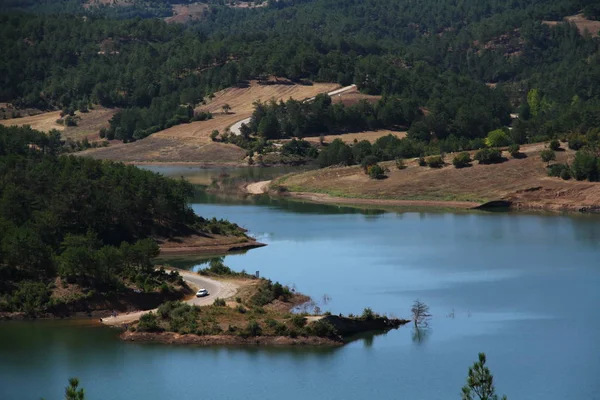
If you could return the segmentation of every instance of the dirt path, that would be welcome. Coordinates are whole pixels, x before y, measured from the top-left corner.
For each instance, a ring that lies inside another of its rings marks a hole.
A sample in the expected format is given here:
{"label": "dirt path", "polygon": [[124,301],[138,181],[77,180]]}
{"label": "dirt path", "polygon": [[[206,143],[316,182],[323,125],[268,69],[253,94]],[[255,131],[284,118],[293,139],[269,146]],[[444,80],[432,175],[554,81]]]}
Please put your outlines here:
{"label": "dirt path", "polygon": [[[199,288],[203,288],[208,290],[209,296],[200,298],[194,297],[184,302],[193,305],[202,306],[212,304],[216,298],[220,298],[224,299],[229,298],[235,295],[240,286],[232,282],[215,280],[204,277],[192,272],[178,270],[178,271],[188,285],[195,291]],[[132,323],[139,320],[142,315],[158,309],[154,309],[116,315],[116,317],[109,317],[101,319],[101,322],[110,326],[117,326]]]}
{"label": "dirt path", "polygon": [[[241,135],[241,128],[242,124],[248,125],[251,121],[251,117],[248,117],[233,124],[229,129],[231,134],[237,135]],[[328,96],[332,96],[339,95],[348,91],[355,90],[357,86],[353,84],[349,86],[334,90],[327,93]],[[312,101],[317,97],[312,97],[303,101],[308,102]]]}
{"label": "dirt path", "polygon": [[266,181],[262,181],[248,184],[246,187],[246,191],[248,194],[252,194],[257,195],[267,193],[270,182],[271,184],[271,179]]}

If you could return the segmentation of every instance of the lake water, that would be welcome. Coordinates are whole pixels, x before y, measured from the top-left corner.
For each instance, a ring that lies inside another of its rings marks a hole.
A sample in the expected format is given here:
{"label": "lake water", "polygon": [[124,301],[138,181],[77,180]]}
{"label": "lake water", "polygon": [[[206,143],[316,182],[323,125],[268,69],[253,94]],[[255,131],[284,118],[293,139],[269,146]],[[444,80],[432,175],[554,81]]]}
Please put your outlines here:
{"label": "lake water", "polygon": [[[124,343],[117,340],[115,331],[89,322],[15,322],[0,324],[0,400],[61,399],[68,377],[78,376],[86,390],[86,399],[262,399],[336,399],[369,398],[392,399],[459,399],[469,366],[477,359],[477,352],[486,352],[498,391],[512,400],[600,399],[600,230],[600,221],[597,217],[495,213],[381,212],[269,200],[265,198],[223,201],[207,195],[197,195],[193,208],[200,216],[232,219],[269,246],[225,257],[225,263],[236,270],[259,271],[263,275],[290,285],[318,301],[321,308],[336,313],[360,313],[364,307],[399,317],[408,317],[412,302],[418,298],[430,305],[433,316],[428,333],[417,338],[409,325],[379,336],[366,337],[339,349],[278,348],[210,348]],[[169,263],[194,269],[204,260],[172,259]]]}

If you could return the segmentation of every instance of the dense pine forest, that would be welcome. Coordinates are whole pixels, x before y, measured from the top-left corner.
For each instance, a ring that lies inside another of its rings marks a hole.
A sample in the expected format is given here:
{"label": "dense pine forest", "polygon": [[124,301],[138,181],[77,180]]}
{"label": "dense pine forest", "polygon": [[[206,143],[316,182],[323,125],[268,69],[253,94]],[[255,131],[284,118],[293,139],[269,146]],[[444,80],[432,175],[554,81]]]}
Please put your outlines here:
{"label": "dense pine forest", "polygon": [[186,203],[193,191],[192,185],[182,180],[177,181],[131,166],[64,155],[60,155],[62,145],[58,131],[49,135],[27,128],[7,128],[0,126],[0,311],[22,311],[33,313],[50,309],[69,299],[51,297],[52,288],[56,288],[55,279],[60,276],[65,287],[72,283],[88,290],[86,294],[128,292],[132,286],[147,292],[161,287],[168,292],[171,276],[155,270],[151,261],[158,255],[159,249],[154,239],[187,234],[191,232],[205,232],[244,235],[238,227],[225,221],[207,220],[195,215]]}
{"label": "dense pine forest", "polygon": [[[361,91],[394,99],[394,106],[405,110],[399,121],[409,126],[413,138],[421,142],[483,138],[489,131],[509,124],[509,112],[518,112],[521,117],[515,127],[515,141],[523,144],[573,132],[585,133],[600,126],[600,40],[567,23],[550,26],[542,21],[560,21],[566,16],[582,12],[589,18],[597,18],[598,8],[593,0],[496,1],[409,1],[357,0],[271,1],[266,7],[237,9],[222,2],[210,1],[202,19],[185,24],[169,24],[158,18],[169,14],[171,1],[132,2],[126,7],[85,7],[78,1],[51,2],[32,0],[4,2],[0,21],[0,37],[3,55],[0,65],[0,101],[12,101],[16,106],[71,110],[95,104],[123,109],[112,119],[108,136],[126,141],[137,140],[162,129],[194,119],[192,108],[215,91],[269,75],[284,77],[298,82],[317,81],[357,84]],[[331,123],[320,130],[328,132],[341,126]],[[373,125],[376,116],[361,125]],[[414,114],[425,107],[426,115]]]}

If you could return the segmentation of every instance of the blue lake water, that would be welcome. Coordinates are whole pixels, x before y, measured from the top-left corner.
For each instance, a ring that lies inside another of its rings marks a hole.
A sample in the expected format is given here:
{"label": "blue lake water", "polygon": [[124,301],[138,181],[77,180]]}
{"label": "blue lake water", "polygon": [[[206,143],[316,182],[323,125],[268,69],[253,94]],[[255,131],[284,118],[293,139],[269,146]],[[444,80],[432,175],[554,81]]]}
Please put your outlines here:
{"label": "blue lake water", "polygon": [[[279,348],[210,348],[122,343],[113,330],[82,322],[13,322],[0,324],[0,400],[61,399],[68,377],[78,376],[86,390],[86,399],[286,399],[290,400],[368,398],[393,399],[459,399],[469,366],[477,359],[477,352],[485,352],[499,392],[513,399],[541,400],[600,399],[600,228],[600,219],[590,216],[533,215],[506,213],[362,212],[356,209],[273,201],[265,198],[251,201],[222,200],[200,194],[192,206],[200,216],[232,219],[269,246],[225,257],[225,263],[236,270],[257,271],[313,297],[322,309],[337,313],[359,313],[366,307],[398,317],[409,317],[410,305],[417,298],[429,304],[433,315],[428,333],[417,338],[410,326],[359,340],[339,349]],[[169,259],[167,263],[197,269],[203,260]]]}

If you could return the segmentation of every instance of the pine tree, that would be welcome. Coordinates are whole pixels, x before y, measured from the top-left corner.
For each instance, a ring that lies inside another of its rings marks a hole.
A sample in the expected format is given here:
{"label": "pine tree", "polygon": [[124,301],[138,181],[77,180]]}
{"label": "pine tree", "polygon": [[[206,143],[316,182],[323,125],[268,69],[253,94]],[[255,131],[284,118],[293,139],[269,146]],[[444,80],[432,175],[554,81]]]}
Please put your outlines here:
{"label": "pine tree", "polygon": [[[475,362],[469,369],[467,380],[467,384],[462,389],[462,400],[498,400],[493,383],[493,377],[489,369],[485,366],[486,362],[486,357],[485,353],[479,353],[479,361]],[[500,400],[507,400],[507,396],[502,396]]]}

